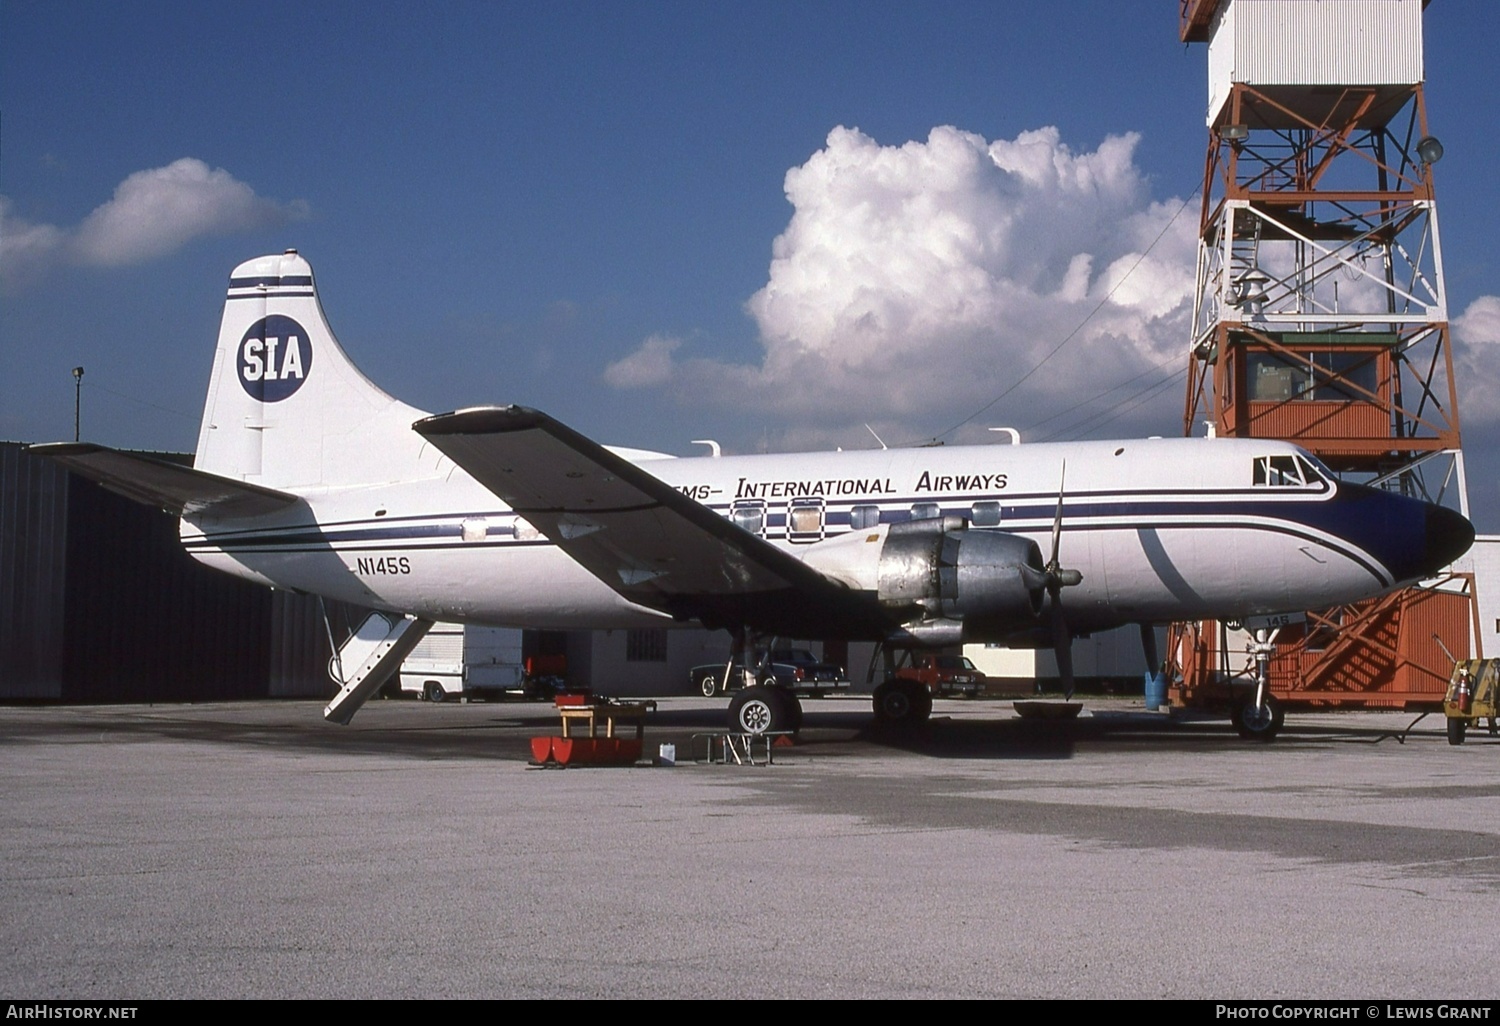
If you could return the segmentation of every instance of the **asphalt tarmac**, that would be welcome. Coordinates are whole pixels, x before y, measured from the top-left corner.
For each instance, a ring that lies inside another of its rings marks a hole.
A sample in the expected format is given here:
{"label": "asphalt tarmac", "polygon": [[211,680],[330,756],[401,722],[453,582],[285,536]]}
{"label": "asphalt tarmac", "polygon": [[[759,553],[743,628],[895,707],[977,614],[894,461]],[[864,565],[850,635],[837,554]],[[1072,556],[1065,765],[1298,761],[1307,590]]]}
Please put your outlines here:
{"label": "asphalt tarmac", "polygon": [[313,702],[91,707],[0,707],[1,997],[20,999],[443,997],[570,998],[937,997],[1303,999],[1500,999],[1492,952],[1500,916],[1500,740],[1477,730],[1463,747],[1448,746],[1441,715],[1290,712],[1285,733],[1271,746],[1242,742],[1225,722],[1173,720],[1121,699],[1089,699],[1083,719],[1061,723],[1018,721],[1008,703],[939,701],[930,727],[907,739],[875,734],[863,700],[808,701],[802,738],[765,767],[692,763],[693,735],[722,729],[723,700],[667,699],[647,725],[647,752],[675,743],[676,767],[536,769],[528,765],[528,738],[557,731],[550,705],[370,702],[347,728],[324,723]]}

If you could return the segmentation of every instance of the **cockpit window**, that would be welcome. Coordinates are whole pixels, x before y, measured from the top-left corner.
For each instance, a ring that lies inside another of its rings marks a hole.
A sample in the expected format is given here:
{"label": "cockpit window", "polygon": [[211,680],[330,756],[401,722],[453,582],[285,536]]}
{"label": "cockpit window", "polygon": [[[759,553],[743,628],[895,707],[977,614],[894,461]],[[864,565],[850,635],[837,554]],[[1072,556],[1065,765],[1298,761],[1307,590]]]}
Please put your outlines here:
{"label": "cockpit window", "polygon": [[1281,487],[1298,487],[1304,484],[1302,472],[1294,455],[1258,456],[1255,461],[1254,484],[1258,486]]}
{"label": "cockpit window", "polygon": [[1326,478],[1315,466],[1312,461],[1299,454],[1277,454],[1255,458],[1253,484],[1259,487],[1275,487],[1279,488],[1316,486],[1325,483]]}

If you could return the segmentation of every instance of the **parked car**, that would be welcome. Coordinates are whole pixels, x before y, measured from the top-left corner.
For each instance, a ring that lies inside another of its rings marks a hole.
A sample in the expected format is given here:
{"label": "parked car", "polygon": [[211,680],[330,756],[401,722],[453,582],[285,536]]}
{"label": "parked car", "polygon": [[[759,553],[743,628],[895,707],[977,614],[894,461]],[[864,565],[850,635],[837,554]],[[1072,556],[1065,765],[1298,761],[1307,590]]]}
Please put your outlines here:
{"label": "parked car", "polygon": [[895,673],[898,678],[914,680],[923,684],[932,696],[976,696],[984,692],[986,677],[968,658],[961,655],[949,655],[930,653],[914,653],[911,664],[899,668]]}
{"label": "parked car", "polygon": [[769,660],[762,667],[759,654],[752,655],[750,670],[746,670],[741,660],[736,660],[730,672],[728,688],[724,687],[725,663],[696,665],[690,672],[690,684],[695,691],[709,697],[727,690],[736,690],[758,682],[768,684],[773,683],[801,694],[813,695],[851,686],[843,667],[832,663],[820,662],[808,649],[771,649]]}

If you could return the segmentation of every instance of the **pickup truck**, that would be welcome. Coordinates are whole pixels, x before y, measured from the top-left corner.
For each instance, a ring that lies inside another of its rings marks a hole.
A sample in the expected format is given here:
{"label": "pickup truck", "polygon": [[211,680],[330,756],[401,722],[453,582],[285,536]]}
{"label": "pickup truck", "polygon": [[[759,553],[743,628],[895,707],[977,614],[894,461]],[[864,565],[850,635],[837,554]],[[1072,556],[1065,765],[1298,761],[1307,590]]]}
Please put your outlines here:
{"label": "pickup truck", "polygon": [[[849,687],[850,683],[842,666],[818,661],[810,651],[802,649],[773,649],[761,675],[762,683],[773,683],[805,695],[815,695]],[[754,683],[754,671],[761,661],[758,654],[751,659],[751,671],[747,672],[742,661],[736,660],[730,674],[728,687],[724,688],[725,663],[696,665],[690,672],[690,686],[707,698],[728,690],[735,690]]]}
{"label": "pickup truck", "polygon": [[928,653],[914,653],[911,664],[900,667],[896,672],[897,678],[917,681],[924,685],[932,696],[961,696],[974,697],[980,695],[985,689],[985,675],[966,657],[959,655],[948,655]]}

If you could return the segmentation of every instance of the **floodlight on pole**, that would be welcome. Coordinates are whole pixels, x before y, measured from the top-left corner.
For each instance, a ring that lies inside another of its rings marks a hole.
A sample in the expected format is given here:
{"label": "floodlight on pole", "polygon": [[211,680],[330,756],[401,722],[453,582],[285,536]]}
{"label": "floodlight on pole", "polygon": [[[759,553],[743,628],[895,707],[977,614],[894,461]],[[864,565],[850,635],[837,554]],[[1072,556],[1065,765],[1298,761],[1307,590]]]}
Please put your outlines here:
{"label": "floodlight on pole", "polygon": [[81,366],[76,366],[72,371],[75,381],[75,442],[80,441],[80,417],[81,395],[81,382],[85,369]]}

